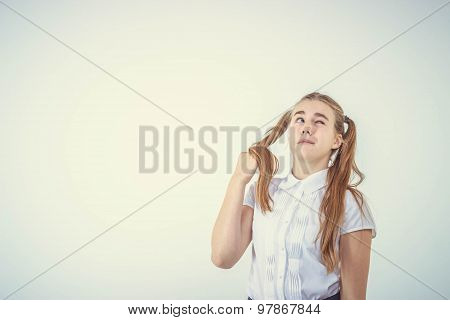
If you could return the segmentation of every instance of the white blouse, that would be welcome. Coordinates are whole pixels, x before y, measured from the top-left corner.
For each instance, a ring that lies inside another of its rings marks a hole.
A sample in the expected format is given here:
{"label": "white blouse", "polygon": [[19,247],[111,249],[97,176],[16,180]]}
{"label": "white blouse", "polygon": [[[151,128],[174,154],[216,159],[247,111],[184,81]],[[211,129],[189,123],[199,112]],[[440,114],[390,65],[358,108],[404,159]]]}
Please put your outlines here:
{"label": "white blouse", "polygon": [[[325,265],[320,262],[320,236],[314,245],[314,240],[319,230],[320,223],[318,214],[321,201],[326,190],[327,168],[312,174],[305,179],[299,180],[290,171],[287,177],[281,178],[274,177],[269,186],[269,193],[273,200],[273,211],[263,214],[259,205],[255,205],[255,189],[257,178],[246,186],[243,204],[254,208],[254,214],[252,228],[252,261],[247,292],[248,296],[253,299],[284,300],[314,300],[327,298],[337,293],[340,289],[340,263],[334,272],[327,274]],[[376,225],[366,199],[363,206],[366,216],[362,216],[357,203],[350,191],[346,191],[344,223],[340,229],[342,234],[363,229],[372,229],[372,238],[376,237]],[[335,249],[339,250],[339,243],[340,235],[338,237]]]}

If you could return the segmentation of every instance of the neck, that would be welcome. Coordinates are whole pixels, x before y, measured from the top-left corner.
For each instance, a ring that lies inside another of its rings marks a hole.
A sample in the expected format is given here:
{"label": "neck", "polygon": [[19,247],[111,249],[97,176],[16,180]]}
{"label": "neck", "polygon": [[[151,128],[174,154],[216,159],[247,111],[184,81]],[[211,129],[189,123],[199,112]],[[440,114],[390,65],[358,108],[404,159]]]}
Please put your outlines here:
{"label": "neck", "polygon": [[325,169],[328,168],[328,159],[321,160],[316,162],[309,162],[303,159],[299,159],[295,157],[294,158],[293,166],[292,170],[292,174],[298,179],[304,179],[310,175],[314,173]]}

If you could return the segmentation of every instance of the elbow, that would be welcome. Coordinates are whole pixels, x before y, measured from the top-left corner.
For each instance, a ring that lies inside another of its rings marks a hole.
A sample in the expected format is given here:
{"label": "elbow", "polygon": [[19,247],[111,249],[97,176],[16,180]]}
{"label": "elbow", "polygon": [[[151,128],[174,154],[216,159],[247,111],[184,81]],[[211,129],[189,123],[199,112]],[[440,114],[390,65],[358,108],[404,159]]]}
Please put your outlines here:
{"label": "elbow", "polygon": [[357,286],[353,285],[358,281],[354,281],[353,283],[345,284],[341,287],[341,300],[366,300],[366,285],[361,285]]}
{"label": "elbow", "polygon": [[211,260],[214,265],[219,268],[224,269],[230,269],[233,267],[235,263],[222,258],[222,257],[215,256],[213,253],[211,256]]}

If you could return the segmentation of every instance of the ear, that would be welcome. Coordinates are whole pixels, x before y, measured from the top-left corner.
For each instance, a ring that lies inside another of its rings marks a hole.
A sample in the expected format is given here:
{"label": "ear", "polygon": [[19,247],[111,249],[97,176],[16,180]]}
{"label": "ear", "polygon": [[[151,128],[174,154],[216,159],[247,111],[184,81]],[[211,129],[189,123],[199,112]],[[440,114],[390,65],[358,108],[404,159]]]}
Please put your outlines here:
{"label": "ear", "polygon": [[334,150],[338,148],[342,145],[343,141],[342,134],[337,134],[333,144],[332,147],[333,151]]}

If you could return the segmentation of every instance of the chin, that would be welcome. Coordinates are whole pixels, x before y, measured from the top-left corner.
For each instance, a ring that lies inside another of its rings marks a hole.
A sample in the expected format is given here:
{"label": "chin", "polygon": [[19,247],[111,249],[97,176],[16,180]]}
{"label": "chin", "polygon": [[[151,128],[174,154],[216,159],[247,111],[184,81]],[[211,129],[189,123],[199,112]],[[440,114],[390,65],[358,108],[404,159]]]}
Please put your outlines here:
{"label": "chin", "polygon": [[312,152],[308,152],[307,150],[296,150],[295,155],[295,157],[299,160],[303,161],[307,161],[309,162],[315,159],[316,158]]}

